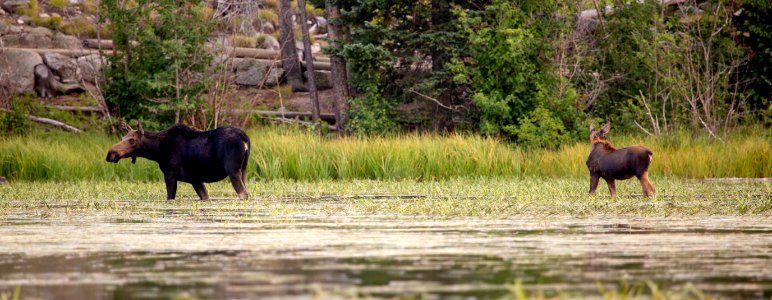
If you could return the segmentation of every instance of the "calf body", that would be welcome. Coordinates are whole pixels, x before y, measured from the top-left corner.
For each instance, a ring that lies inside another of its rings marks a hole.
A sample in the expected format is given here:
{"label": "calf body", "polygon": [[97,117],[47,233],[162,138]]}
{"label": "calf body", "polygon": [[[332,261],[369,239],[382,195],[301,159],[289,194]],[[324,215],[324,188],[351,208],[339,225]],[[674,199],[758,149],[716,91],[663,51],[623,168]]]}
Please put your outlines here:
{"label": "calf body", "polygon": [[590,195],[594,194],[600,178],[603,178],[607,183],[612,196],[616,196],[616,191],[615,180],[623,180],[631,178],[634,176],[640,181],[643,191],[644,196],[654,196],[656,192],[648,177],[648,169],[652,159],[653,153],[648,149],[642,146],[637,145],[621,149],[616,148],[604,137],[610,127],[610,123],[608,123],[599,130],[595,130],[593,125],[590,128],[591,150],[586,163],[590,174]]}
{"label": "calf body", "polygon": [[133,163],[137,156],[146,158],[157,162],[163,174],[167,190],[167,199],[175,199],[178,181],[190,183],[202,201],[209,198],[204,183],[220,181],[228,177],[241,200],[248,198],[245,183],[246,169],[251,146],[248,136],[240,129],[233,127],[222,127],[208,131],[198,131],[181,124],[175,125],[158,132],[145,132],[138,121],[136,131],[124,123],[120,126],[128,132],[122,141],[112,146],[108,152],[106,161],[117,163],[121,158],[131,157]]}

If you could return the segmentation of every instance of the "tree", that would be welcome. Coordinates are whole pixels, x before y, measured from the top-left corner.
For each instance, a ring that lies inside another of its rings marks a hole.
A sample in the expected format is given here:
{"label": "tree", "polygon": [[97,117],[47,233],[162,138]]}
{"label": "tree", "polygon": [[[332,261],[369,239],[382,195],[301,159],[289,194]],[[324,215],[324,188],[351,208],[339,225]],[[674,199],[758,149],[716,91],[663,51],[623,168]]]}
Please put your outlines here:
{"label": "tree", "polygon": [[330,46],[333,50],[331,54],[331,73],[334,96],[334,104],[336,124],[339,135],[345,134],[348,121],[348,112],[349,108],[348,99],[348,88],[346,66],[346,62],[344,58],[338,54],[340,47],[341,34],[340,23],[340,10],[338,6],[331,3],[331,0],[325,0],[325,7],[328,20],[328,34],[330,42]]}
{"label": "tree", "polygon": [[306,89],[303,83],[301,69],[301,65],[296,51],[295,42],[293,20],[294,13],[292,11],[290,0],[278,0],[279,19],[281,52],[282,67],[284,70],[286,79],[294,91],[305,91]]}

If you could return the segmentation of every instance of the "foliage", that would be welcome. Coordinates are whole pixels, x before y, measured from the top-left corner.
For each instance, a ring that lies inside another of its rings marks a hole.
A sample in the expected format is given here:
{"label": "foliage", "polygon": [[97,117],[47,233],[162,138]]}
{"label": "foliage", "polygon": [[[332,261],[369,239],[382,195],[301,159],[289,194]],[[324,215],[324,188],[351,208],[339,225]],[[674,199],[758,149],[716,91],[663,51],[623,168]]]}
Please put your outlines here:
{"label": "foliage", "polygon": [[124,55],[112,57],[106,72],[105,99],[117,115],[129,119],[147,119],[146,127],[152,128],[182,120],[192,115],[203,103],[201,95],[205,86],[205,78],[201,75],[211,60],[211,56],[204,45],[213,27],[213,23],[206,19],[196,7],[207,4],[199,0],[177,1],[173,0],[151,1],[147,0],[131,1],[107,0],[102,2],[104,16],[114,24],[114,41],[116,49]]}
{"label": "foliage", "polygon": [[10,112],[0,111],[0,132],[1,132],[13,135],[26,135],[29,131],[30,126],[28,117],[31,101],[35,101],[35,94],[25,95],[21,96],[17,95],[13,96],[10,100],[11,107]]}
{"label": "foliage", "polygon": [[764,124],[772,127],[772,25],[769,21],[772,17],[772,2],[764,0],[745,0],[738,16],[734,19],[736,24],[739,36],[743,43],[749,47],[751,52],[750,59],[748,63],[749,93],[749,107]]}
{"label": "foliage", "polygon": [[554,117],[550,111],[542,107],[538,107],[530,112],[528,115],[522,118],[519,125],[506,131],[513,132],[517,137],[518,142],[522,145],[533,147],[539,147],[543,148],[556,149],[570,139],[561,120]]}
{"label": "foliage", "polygon": [[49,3],[49,5],[55,8],[60,9],[64,9],[69,3],[69,1],[67,0],[50,0]]}

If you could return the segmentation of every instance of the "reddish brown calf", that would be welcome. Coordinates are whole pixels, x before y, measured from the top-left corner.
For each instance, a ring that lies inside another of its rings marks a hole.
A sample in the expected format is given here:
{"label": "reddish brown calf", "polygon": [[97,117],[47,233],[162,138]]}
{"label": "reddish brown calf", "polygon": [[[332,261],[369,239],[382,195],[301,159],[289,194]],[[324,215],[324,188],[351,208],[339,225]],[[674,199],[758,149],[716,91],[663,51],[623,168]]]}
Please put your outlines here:
{"label": "reddish brown calf", "polygon": [[653,153],[648,149],[640,145],[636,145],[621,149],[615,147],[604,137],[610,128],[610,121],[597,131],[593,124],[590,127],[591,150],[586,163],[590,173],[590,189],[589,194],[594,195],[596,189],[600,178],[603,178],[608,184],[612,197],[616,196],[616,191],[615,180],[623,180],[628,179],[634,176],[639,179],[642,187],[644,196],[648,197],[656,195],[656,190],[651,183],[648,177],[648,171],[652,158]]}

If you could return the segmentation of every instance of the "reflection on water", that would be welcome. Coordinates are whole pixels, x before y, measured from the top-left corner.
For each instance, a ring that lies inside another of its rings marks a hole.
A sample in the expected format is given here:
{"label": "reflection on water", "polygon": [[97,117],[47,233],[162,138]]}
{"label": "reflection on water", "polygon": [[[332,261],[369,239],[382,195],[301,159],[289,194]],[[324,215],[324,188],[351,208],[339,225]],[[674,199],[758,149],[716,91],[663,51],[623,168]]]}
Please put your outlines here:
{"label": "reflection on water", "polygon": [[621,280],[629,282],[653,281],[665,288],[679,290],[690,284],[707,293],[735,298],[771,298],[772,290],[772,225],[769,218],[739,217],[708,217],[685,220],[663,219],[468,219],[443,219],[415,217],[336,215],[313,209],[284,214],[255,210],[198,209],[193,215],[188,209],[170,209],[163,211],[121,214],[96,212],[75,214],[8,212],[0,218],[0,292],[8,292],[21,285],[23,297],[50,299],[145,299],[178,297],[213,298],[306,298],[310,295],[390,297],[396,295],[420,295],[430,298],[469,297],[489,298],[504,295],[513,282],[521,279],[527,289],[540,289],[549,295],[557,291],[596,293],[598,281],[613,289]]}

